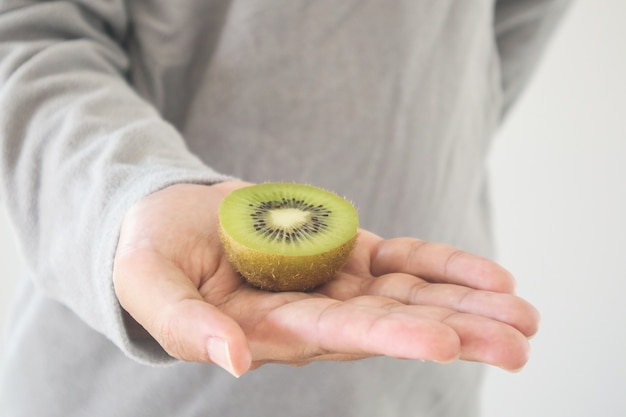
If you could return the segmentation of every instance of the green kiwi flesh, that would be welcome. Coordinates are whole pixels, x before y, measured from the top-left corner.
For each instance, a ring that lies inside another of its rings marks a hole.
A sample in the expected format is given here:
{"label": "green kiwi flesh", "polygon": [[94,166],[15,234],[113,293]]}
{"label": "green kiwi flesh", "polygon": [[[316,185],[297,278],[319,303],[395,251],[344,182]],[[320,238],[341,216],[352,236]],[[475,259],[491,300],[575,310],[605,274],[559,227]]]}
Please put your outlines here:
{"label": "green kiwi flesh", "polygon": [[329,191],[309,185],[290,183],[265,183],[238,189],[232,192],[222,201],[219,211],[220,236],[228,260],[247,282],[256,287],[272,291],[304,291],[312,289],[332,279],[346,263],[356,241],[358,226],[358,213],[352,204],[343,198]]}

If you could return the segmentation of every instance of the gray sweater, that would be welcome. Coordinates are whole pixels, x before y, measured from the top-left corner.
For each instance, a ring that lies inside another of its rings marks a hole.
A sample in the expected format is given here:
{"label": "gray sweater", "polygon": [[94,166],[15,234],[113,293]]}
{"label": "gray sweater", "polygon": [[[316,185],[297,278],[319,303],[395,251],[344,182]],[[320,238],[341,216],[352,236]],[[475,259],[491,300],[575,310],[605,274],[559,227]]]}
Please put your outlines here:
{"label": "gray sweater", "polygon": [[475,416],[478,412],[477,396],[482,366],[463,362],[446,366],[381,358],[345,363],[318,363],[298,368],[270,364],[236,379],[214,366],[173,361],[120,307],[112,287],[111,272],[121,218],[135,201],[158,189],[180,182],[210,184],[233,177],[253,181],[283,180],[305,182],[329,188],[357,203],[362,226],[384,236],[414,236],[448,243],[490,257],[489,200],[484,162],[497,125],[523,86],[565,2],[556,0],[346,0],[230,0],[58,1],[0,0],[0,196],[17,230],[27,267],[10,323],[0,383],[0,415],[10,417],[133,416]]}

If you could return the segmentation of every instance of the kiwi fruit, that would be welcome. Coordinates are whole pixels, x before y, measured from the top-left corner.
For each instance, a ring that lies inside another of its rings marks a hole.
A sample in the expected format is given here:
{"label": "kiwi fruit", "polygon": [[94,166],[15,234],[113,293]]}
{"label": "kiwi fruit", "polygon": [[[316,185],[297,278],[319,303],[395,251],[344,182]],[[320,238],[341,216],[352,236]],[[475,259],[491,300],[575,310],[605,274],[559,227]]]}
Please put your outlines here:
{"label": "kiwi fruit", "polygon": [[312,289],[331,280],[345,264],[356,242],[359,221],[357,211],[351,203],[334,193],[314,186],[294,183],[265,183],[245,187],[235,190],[225,197],[219,208],[219,229],[226,256],[233,267],[251,285],[264,290],[275,291],[304,291]]}

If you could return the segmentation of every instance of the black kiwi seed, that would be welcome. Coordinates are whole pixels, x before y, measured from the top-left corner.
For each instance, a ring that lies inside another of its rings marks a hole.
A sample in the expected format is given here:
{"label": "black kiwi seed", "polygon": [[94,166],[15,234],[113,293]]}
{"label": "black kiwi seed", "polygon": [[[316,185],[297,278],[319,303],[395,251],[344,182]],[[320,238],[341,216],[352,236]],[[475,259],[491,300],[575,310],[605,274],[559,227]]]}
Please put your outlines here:
{"label": "black kiwi seed", "polygon": [[[310,234],[315,234],[328,227],[327,223],[319,218],[322,217],[328,217],[331,211],[325,208],[322,204],[316,205],[310,204],[305,201],[294,198],[289,199],[284,198],[277,200],[264,201],[257,204],[247,204],[255,210],[250,215],[254,222],[253,227],[255,231],[270,239],[290,243],[305,239]],[[266,219],[270,211],[274,209],[281,209],[284,208],[294,208],[311,213],[310,222],[299,226],[284,230],[275,226],[271,227],[267,224]]]}

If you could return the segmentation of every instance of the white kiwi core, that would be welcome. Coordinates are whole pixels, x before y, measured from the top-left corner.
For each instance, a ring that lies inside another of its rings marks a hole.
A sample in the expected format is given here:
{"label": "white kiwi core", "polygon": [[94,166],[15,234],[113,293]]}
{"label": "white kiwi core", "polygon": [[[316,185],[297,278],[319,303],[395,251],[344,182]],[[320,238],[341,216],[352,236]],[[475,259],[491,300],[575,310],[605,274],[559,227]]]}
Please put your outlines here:
{"label": "white kiwi core", "polygon": [[296,208],[284,208],[280,209],[274,209],[269,211],[269,218],[272,225],[286,229],[292,229],[301,226],[307,222],[310,217],[310,213]]}

